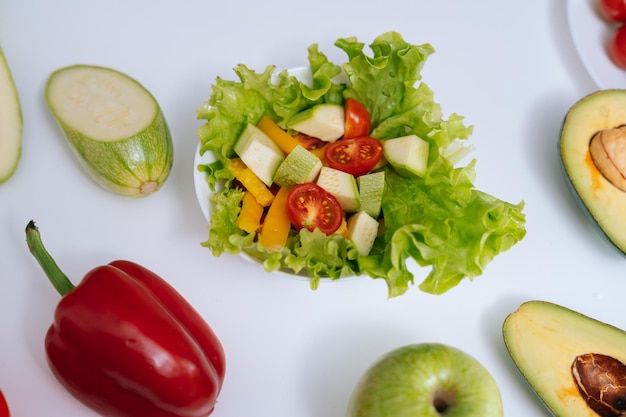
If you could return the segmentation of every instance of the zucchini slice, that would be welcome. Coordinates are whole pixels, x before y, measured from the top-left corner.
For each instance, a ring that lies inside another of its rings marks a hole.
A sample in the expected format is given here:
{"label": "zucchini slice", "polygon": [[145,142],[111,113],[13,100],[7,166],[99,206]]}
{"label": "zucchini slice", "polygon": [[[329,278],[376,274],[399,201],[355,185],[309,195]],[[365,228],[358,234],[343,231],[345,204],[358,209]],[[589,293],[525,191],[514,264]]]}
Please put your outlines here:
{"label": "zucchini slice", "polygon": [[118,71],[109,68],[87,65],[72,65],[53,72],[48,80],[45,91],[47,103],[82,165],[95,181],[108,190],[128,197],[144,197],[160,189],[168,177],[173,163],[173,145],[170,131],[160,106],[150,92],[137,81]]}
{"label": "zucchini slice", "polygon": [[17,167],[21,156],[22,144],[22,133],[23,121],[20,101],[18,94],[9,66],[1,48],[0,51],[0,184],[11,178]]}

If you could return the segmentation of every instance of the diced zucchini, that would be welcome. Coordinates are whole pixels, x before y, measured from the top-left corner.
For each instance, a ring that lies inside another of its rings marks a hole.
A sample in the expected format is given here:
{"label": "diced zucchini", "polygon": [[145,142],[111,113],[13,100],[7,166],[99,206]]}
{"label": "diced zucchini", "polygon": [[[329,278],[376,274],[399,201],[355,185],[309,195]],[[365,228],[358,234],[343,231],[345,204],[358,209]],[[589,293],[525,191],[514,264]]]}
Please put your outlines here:
{"label": "diced zucchini", "polygon": [[335,196],[345,212],[356,212],[360,206],[357,185],[355,177],[345,172],[332,168],[324,166],[321,169],[316,183],[331,194]]}
{"label": "diced zucchini", "polygon": [[374,218],[378,218],[380,214],[383,196],[385,188],[385,173],[382,171],[359,176],[357,180],[359,192],[360,209]]}
{"label": "diced zucchini", "polygon": [[313,182],[317,177],[322,167],[322,163],[320,159],[300,145],[297,145],[287,156],[280,165],[277,170],[274,177],[274,181],[278,186],[290,188],[297,184],[308,182]]}
{"label": "diced zucchini", "polygon": [[363,211],[360,211],[347,219],[347,230],[346,237],[353,242],[360,255],[367,256],[371,250],[378,233],[378,229],[379,225],[378,221]]}
{"label": "diced zucchini", "polygon": [[429,147],[429,143],[416,135],[410,135],[382,141],[383,145],[384,155],[387,161],[400,171],[407,170],[419,176],[423,177],[426,173],[428,165]]}
{"label": "diced zucchini", "polygon": [[248,124],[238,139],[234,146],[234,150],[247,167],[249,168],[268,186],[272,185],[275,173],[285,157],[283,152],[274,141],[267,136],[264,132],[252,124]]}
{"label": "diced zucchini", "polygon": [[317,138],[327,142],[333,142],[343,136],[345,129],[345,115],[343,106],[328,103],[319,104],[296,115],[289,121],[288,127],[309,136]]}

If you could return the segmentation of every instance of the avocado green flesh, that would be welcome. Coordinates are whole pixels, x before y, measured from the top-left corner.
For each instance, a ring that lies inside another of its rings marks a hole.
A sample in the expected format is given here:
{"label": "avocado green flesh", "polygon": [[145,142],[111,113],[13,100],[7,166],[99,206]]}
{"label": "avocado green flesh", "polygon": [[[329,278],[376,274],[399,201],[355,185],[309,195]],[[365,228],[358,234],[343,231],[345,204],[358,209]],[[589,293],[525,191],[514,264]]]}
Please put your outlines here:
{"label": "avocado green flesh", "polygon": [[576,356],[588,353],[596,353],[610,356],[622,362],[626,362],[626,333],[617,328],[561,306],[543,301],[530,301],[523,304],[506,318],[503,327],[503,335],[506,346],[513,360],[532,388],[556,417],[599,417],[596,413],[589,407],[579,393],[571,372],[571,366]]}
{"label": "avocado green flesh", "polygon": [[613,245],[617,247],[622,253],[626,253],[626,194],[608,181],[597,168],[591,158],[589,151],[589,143],[594,134],[604,129],[613,128],[626,124],[626,90],[604,90],[586,96],[576,103],[568,112],[562,128],[560,140],[560,157],[566,175],[573,189],[596,226],[600,229]]}

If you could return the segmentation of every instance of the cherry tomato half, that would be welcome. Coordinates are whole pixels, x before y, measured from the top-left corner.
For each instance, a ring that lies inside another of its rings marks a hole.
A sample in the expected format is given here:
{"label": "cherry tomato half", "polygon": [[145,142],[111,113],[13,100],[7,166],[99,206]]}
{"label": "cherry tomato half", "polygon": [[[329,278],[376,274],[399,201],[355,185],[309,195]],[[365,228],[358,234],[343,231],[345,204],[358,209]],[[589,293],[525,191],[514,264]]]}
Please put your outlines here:
{"label": "cherry tomato half", "polygon": [[357,100],[352,98],[347,98],[344,105],[345,123],[344,139],[352,138],[369,135],[371,124],[370,114],[363,104]]}
{"label": "cherry tomato half", "polygon": [[0,417],[10,417],[10,415],[8,405],[6,400],[4,396],[0,390]]}
{"label": "cherry tomato half", "polygon": [[371,171],[380,160],[383,154],[383,148],[382,143],[378,140],[369,136],[361,136],[361,137],[346,139],[341,139],[329,144],[325,147],[324,155],[329,167],[349,173],[355,176],[363,175]]}
{"label": "cherry tomato half", "polygon": [[318,185],[314,183],[304,183],[294,186],[290,191],[287,198],[287,213],[292,223],[297,230],[305,228],[311,231],[317,228],[328,236],[338,230],[342,223],[344,215],[340,204],[334,196]]}
{"label": "cherry tomato half", "polygon": [[618,27],[614,32],[609,44],[609,55],[614,63],[619,67],[626,70],[626,24],[625,24]]}
{"label": "cherry tomato half", "polygon": [[604,18],[610,21],[617,22],[626,22],[626,0],[599,0],[599,8],[600,12]]}

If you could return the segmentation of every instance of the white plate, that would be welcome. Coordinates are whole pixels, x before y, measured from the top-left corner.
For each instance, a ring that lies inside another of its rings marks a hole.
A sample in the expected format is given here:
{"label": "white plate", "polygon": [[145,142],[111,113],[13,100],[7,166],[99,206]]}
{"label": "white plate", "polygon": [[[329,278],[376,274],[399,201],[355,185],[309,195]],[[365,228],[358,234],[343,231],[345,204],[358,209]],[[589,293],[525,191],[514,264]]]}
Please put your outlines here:
{"label": "white plate", "polygon": [[616,25],[604,20],[600,15],[596,6],[597,2],[593,0],[569,0],[567,4],[567,16],[571,35],[579,55],[589,74],[600,89],[626,88],[626,71],[620,69],[612,62],[607,52],[608,42]]}

